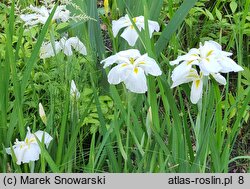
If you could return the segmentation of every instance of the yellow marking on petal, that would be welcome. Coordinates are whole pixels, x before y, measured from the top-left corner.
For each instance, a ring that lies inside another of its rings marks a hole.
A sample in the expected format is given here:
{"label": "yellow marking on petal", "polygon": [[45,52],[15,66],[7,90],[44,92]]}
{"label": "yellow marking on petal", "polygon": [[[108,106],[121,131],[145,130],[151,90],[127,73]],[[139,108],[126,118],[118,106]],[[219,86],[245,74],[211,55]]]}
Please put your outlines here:
{"label": "yellow marking on petal", "polygon": [[205,59],[209,62],[208,63],[210,62],[210,59],[208,58]]}
{"label": "yellow marking on petal", "polygon": [[197,89],[200,85],[200,80],[196,80],[195,83]]}
{"label": "yellow marking on petal", "polygon": [[30,139],[29,143],[30,142],[31,143],[32,142],[36,142],[36,140],[37,139],[34,138]]}
{"label": "yellow marking on petal", "polygon": [[[137,20],[136,17],[132,19],[135,24]],[[130,26],[132,30],[133,28],[134,30],[134,26],[133,25]]]}
{"label": "yellow marking on petal", "polygon": [[129,65],[125,63],[121,65],[121,67],[125,67]]}
{"label": "yellow marking on petal", "polygon": [[185,77],[189,78],[197,78],[197,75],[195,73],[191,73],[187,76]]}
{"label": "yellow marking on petal", "polygon": [[210,50],[207,54],[206,56],[208,57],[209,56],[213,53],[213,50]]}
{"label": "yellow marking on petal", "polygon": [[137,67],[135,68],[134,69],[134,73],[137,74],[138,74],[138,70],[139,71]]}
{"label": "yellow marking on petal", "polygon": [[134,58],[130,58],[129,60],[131,64],[134,64],[135,61]]}
{"label": "yellow marking on petal", "polygon": [[25,141],[26,144],[30,143],[29,142],[28,138],[26,138]]}
{"label": "yellow marking on petal", "polygon": [[194,70],[190,70],[189,75],[185,77],[190,78],[198,78],[197,74]]}
{"label": "yellow marking on petal", "polygon": [[189,65],[193,62],[195,61],[193,60],[189,61],[188,60],[187,65]]}
{"label": "yellow marking on petal", "polygon": [[141,62],[138,64],[147,64],[145,62]]}

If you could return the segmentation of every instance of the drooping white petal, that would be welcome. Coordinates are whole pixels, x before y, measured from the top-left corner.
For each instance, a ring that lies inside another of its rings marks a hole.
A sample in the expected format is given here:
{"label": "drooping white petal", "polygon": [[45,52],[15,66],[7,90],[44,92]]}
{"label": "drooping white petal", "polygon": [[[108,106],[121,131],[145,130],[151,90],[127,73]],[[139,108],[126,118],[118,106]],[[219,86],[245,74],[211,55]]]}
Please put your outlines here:
{"label": "drooping white petal", "polygon": [[[158,22],[150,20],[148,20],[148,25],[150,38],[151,38],[154,31],[158,31],[157,32],[160,30],[160,26],[159,26]],[[142,30],[140,29],[144,29],[145,31],[145,25],[144,16],[140,16],[133,18],[133,22],[134,20],[135,24],[140,31]],[[132,27],[132,24],[131,25]]]}
{"label": "drooping white petal", "polygon": [[147,86],[146,77],[142,68],[138,67],[136,69],[135,67],[131,73],[130,71],[130,74],[124,82],[127,89],[131,91],[131,92],[138,93],[145,93],[147,90]]}
{"label": "drooping white petal", "polygon": [[[67,9],[65,5],[59,5],[56,10],[54,14],[53,19],[53,20],[57,19],[55,20],[62,20],[60,21],[65,22],[69,20],[70,16],[70,11],[68,10]],[[53,8],[49,11],[51,12]]]}
{"label": "drooping white petal", "polygon": [[139,67],[140,67],[144,70],[146,74],[149,74],[154,76],[158,76],[162,74],[162,72],[160,68],[154,59],[148,56],[148,54],[145,54],[143,55],[139,58],[136,60],[134,64]]}
{"label": "drooping white petal", "polygon": [[184,62],[182,63],[176,67],[175,68],[172,72],[172,73],[171,77],[173,81],[177,80],[177,78],[182,77],[186,77],[189,73],[192,67],[192,65],[190,64],[186,64],[188,63]]}
{"label": "drooping white petal", "polygon": [[243,71],[244,69],[234,61],[231,58],[227,57],[220,57],[220,59],[218,61],[222,68],[220,71],[220,72],[225,73],[232,72],[236,72]]}
{"label": "drooping white petal", "polygon": [[53,138],[46,132],[44,131],[38,130],[40,131],[38,131],[33,134],[38,138],[41,143],[44,135],[44,143],[46,146],[47,147],[48,147]]}
{"label": "drooping white petal", "polygon": [[30,9],[35,12],[41,15],[41,16],[48,17],[49,17],[49,11],[46,7],[42,6],[39,8],[40,7],[36,7],[32,5],[30,5]]}
{"label": "drooping white petal", "polygon": [[149,20],[148,23],[150,38],[151,38],[154,31],[159,32],[160,28],[159,24],[157,23],[159,22]]}
{"label": "drooping white petal", "polygon": [[103,68],[105,68],[115,63],[119,58],[120,57],[117,57],[116,53],[115,55],[109,56],[109,57],[105,59],[100,62],[101,64],[105,63],[104,64]]}
{"label": "drooping white petal", "polygon": [[200,59],[199,55],[200,51],[198,49],[194,48],[192,48],[188,53],[184,55],[178,56],[176,60],[168,62],[170,63],[170,65],[174,66],[172,65],[176,65],[184,61],[189,62],[190,62]]}
{"label": "drooping white petal", "polygon": [[123,64],[119,64],[111,69],[108,75],[108,82],[111,84],[120,84],[118,83],[122,82],[127,79],[128,75],[129,76],[133,69],[133,66],[129,64],[125,63]]}
{"label": "drooping white petal", "polygon": [[[141,29],[139,30],[144,29],[145,29],[144,16],[139,16],[134,18],[133,19],[133,20],[138,29]],[[131,25],[132,27],[132,22]]]}
{"label": "drooping white petal", "polygon": [[182,63],[174,69],[171,76],[173,83],[171,87],[172,88],[173,88],[179,85],[190,82],[198,78],[199,77],[197,71],[195,69],[191,68],[191,65],[187,65],[184,63]]}
{"label": "drooping white petal", "polygon": [[126,28],[121,35],[121,37],[122,37],[127,41],[130,46],[134,46],[138,38],[138,35],[136,31],[133,26],[130,26]]}
{"label": "drooping white petal", "polygon": [[77,51],[83,55],[86,55],[87,53],[86,48],[82,42],[80,41],[78,37],[72,37],[68,39],[67,40],[64,36],[60,41],[61,48],[63,49],[64,54],[68,56],[72,56],[73,54],[72,48],[73,48]]}
{"label": "drooping white petal", "polygon": [[55,48],[53,48],[52,43],[48,42],[47,43],[43,43],[40,50],[40,58],[45,59],[45,58],[49,58],[54,56],[58,53],[60,52],[61,48],[61,46],[59,42],[55,41]]}
{"label": "drooping white petal", "polygon": [[112,29],[114,37],[116,37],[120,30],[121,29],[125,27],[127,27],[131,25],[131,23],[127,15],[123,17],[122,17],[118,20],[113,20],[112,23]]}
{"label": "drooping white petal", "polygon": [[72,47],[77,51],[83,55],[87,55],[87,51],[85,45],[80,41],[78,37],[70,37],[72,38],[68,39],[69,43],[71,43]]}
{"label": "drooping white petal", "polygon": [[191,94],[190,98],[192,103],[195,104],[202,98],[203,82],[201,79],[197,79],[199,80],[194,80],[192,84],[191,90]]}
{"label": "drooping white petal", "polygon": [[20,18],[25,22],[25,25],[29,25],[32,26],[37,24],[40,23],[39,18],[40,17],[36,14],[22,14],[21,16],[20,14]]}
{"label": "drooping white petal", "polygon": [[39,156],[41,152],[39,145],[36,143],[33,143],[29,144],[25,146],[25,150],[23,150],[22,158],[22,162],[24,163],[28,163],[32,161],[37,161],[39,158]]}
{"label": "drooping white petal", "polygon": [[71,44],[68,43],[66,37],[64,37],[60,39],[60,44],[61,48],[63,51],[65,55],[69,56],[73,55],[73,53],[72,49]]}
{"label": "drooping white petal", "polygon": [[213,47],[211,48],[215,50],[216,49],[220,51],[222,51],[222,48],[220,44],[214,41],[210,40],[209,41],[205,41],[204,46],[208,46]]}
{"label": "drooping white petal", "polygon": [[212,73],[216,73],[220,72],[220,71],[222,68],[220,64],[219,64],[217,59],[215,57],[211,56],[210,58],[202,59],[199,65],[201,70],[204,74],[205,75],[207,76]]}
{"label": "drooping white petal", "polygon": [[226,85],[227,82],[225,78],[219,73],[214,73],[216,74],[211,74],[215,80],[219,83],[223,85]]}
{"label": "drooping white petal", "polygon": [[109,57],[101,61],[101,64],[105,63],[104,64],[103,68],[104,67],[105,68],[115,63],[119,64],[128,63],[129,63],[129,59],[131,58],[136,59],[141,56],[139,51],[136,49],[128,49],[130,50],[121,51],[116,54]]}

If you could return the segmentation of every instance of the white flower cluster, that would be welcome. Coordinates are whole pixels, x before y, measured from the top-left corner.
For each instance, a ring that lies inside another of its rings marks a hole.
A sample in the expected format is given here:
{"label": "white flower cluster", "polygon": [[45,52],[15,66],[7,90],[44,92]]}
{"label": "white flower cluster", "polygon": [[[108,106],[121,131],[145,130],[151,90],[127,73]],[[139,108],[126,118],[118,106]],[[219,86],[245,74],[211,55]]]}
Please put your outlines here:
{"label": "white flower cluster", "polygon": [[[68,40],[65,36],[59,40],[52,43],[50,42],[44,42],[40,50],[40,58],[45,59],[45,58],[49,58],[54,56],[61,51],[63,51],[65,55],[69,56],[73,55],[72,48],[79,52],[80,54],[85,55],[87,54],[86,48],[84,44],[80,41],[78,37],[70,37]],[[34,13],[28,14],[24,14],[20,15],[20,17],[25,23],[25,25],[34,26],[38,24],[45,24],[55,5],[52,0],[50,5],[46,0],[45,0],[43,6],[39,7],[35,7],[31,5],[30,5],[29,9]],[[67,3],[71,3],[68,1],[65,2],[65,4],[58,5],[51,21],[65,22],[69,21],[70,17],[70,11],[66,8]]]}
{"label": "white flower cluster", "polygon": [[205,77],[213,77],[219,84],[226,85],[226,80],[220,73],[238,72],[243,70],[243,68],[235,63],[230,57],[233,54],[222,50],[221,45],[213,41],[207,41],[203,44],[200,44],[200,47],[191,49],[187,54],[180,56],[175,60],[170,62],[171,65],[178,65],[173,71],[171,76],[173,83],[172,88],[184,83],[193,82],[191,90],[191,102],[195,104],[202,98],[203,85],[203,81]]}
{"label": "white flower cluster", "polygon": [[[43,6],[39,7],[35,7],[31,5],[30,5],[29,9],[34,13],[28,14],[24,14],[20,15],[20,17],[25,23],[25,25],[33,26],[39,24],[45,24],[45,23],[47,20],[53,9],[54,5],[49,7]],[[57,7],[57,8],[54,15],[53,16],[52,21],[53,21],[57,20],[62,22],[66,22],[69,20],[70,16],[70,12],[71,11],[67,10],[66,5],[61,5]]]}
{"label": "white flower cluster", "polygon": [[[191,49],[187,54],[180,56],[175,60],[170,62],[171,65],[175,65],[179,64],[173,71],[171,77],[173,81],[172,88],[184,83],[193,82],[191,90],[191,102],[195,104],[202,98],[203,84],[203,79],[212,77],[221,84],[226,85],[226,80],[220,73],[225,73],[242,71],[244,69],[235,63],[230,57],[232,53],[223,51],[221,45],[213,41],[207,41],[203,44],[200,44],[200,47]],[[145,74],[150,74],[154,76],[158,76],[161,75],[161,71],[155,60],[151,58],[146,54],[141,56],[138,50],[131,49],[129,50],[120,52],[115,55],[109,57],[100,63],[105,63],[104,68],[113,64],[113,63],[117,63],[118,65],[111,69],[108,75],[108,80],[110,84],[117,84],[124,81],[126,87],[131,91],[137,93],[144,93],[147,91],[147,87]],[[134,46],[138,38],[138,34],[134,27],[134,23],[140,31],[145,28],[145,23],[143,15],[132,19],[133,25],[127,14],[119,19],[112,22],[112,29],[114,37],[116,37],[122,28],[126,27],[121,36],[127,41],[130,46]],[[148,25],[149,33],[151,38],[154,31],[159,31],[160,27],[157,22],[149,20]]]}
{"label": "white flower cluster", "polygon": [[[33,134],[30,132],[30,128],[28,126],[27,130],[28,130],[26,137],[24,141],[18,141],[18,139],[16,139],[16,141],[14,145],[12,146],[14,154],[16,157],[17,162],[15,162],[19,165],[22,163],[28,163],[32,161],[37,161],[41,152],[40,146],[39,145],[37,141],[37,139],[41,142],[43,141],[47,148],[53,138],[47,133],[43,131],[38,131]],[[8,154],[13,155],[11,148],[6,148],[7,155]],[[35,135],[37,138],[36,140]]]}

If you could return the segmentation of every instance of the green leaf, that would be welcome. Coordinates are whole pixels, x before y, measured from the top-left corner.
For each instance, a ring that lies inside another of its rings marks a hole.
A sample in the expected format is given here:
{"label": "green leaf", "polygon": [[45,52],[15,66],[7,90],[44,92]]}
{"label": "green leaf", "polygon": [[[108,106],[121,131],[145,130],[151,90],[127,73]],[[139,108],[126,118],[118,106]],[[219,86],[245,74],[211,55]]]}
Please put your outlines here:
{"label": "green leaf", "polygon": [[26,64],[26,68],[23,74],[22,85],[21,91],[21,95],[22,97],[28,84],[29,78],[30,78],[30,74],[32,70],[35,63],[36,63],[36,59],[39,53],[41,45],[42,45],[44,39],[48,29],[51,23],[51,21],[55,12],[57,8],[57,4],[56,4],[51,12],[51,13],[45,24],[42,29],[40,33],[36,43],[33,51],[30,58],[29,59]]}
{"label": "green leaf", "polygon": [[221,22],[222,18],[222,15],[220,11],[216,8],[215,11],[217,17]]}
{"label": "green leaf", "polygon": [[206,9],[205,10],[207,17],[208,15],[209,20],[214,20],[214,18],[212,13]]}
{"label": "green leaf", "polygon": [[235,12],[238,6],[236,2],[234,1],[233,0],[230,4],[230,6],[232,13],[236,13]]}
{"label": "green leaf", "polygon": [[167,45],[172,36],[180,26],[184,20],[190,10],[195,4],[198,0],[185,0],[180,7],[176,12],[162,33],[155,46],[155,47],[157,50],[157,55],[159,56],[160,54]]}
{"label": "green leaf", "polygon": [[49,154],[44,145],[39,139],[35,136],[37,142],[41,150],[41,152],[45,159],[49,165],[51,169],[53,172],[54,173],[60,173],[60,171],[58,167],[52,158]]}

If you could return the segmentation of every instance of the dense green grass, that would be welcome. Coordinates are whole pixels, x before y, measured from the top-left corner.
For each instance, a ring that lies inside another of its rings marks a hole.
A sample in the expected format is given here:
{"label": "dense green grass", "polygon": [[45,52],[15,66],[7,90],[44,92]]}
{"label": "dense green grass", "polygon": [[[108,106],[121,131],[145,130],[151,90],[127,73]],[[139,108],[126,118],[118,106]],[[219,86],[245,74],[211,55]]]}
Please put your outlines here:
{"label": "dense green grass", "polygon": [[[102,5],[97,7],[100,1],[92,0],[72,0],[77,6],[93,19],[76,22],[71,22],[68,26],[51,23],[52,14],[44,26],[39,26],[27,30],[18,16],[17,3],[6,1],[0,4],[0,142],[0,172],[158,172],[217,172],[250,171],[249,163],[250,115],[250,86],[249,69],[250,25],[249,0],[236,1],[232,0],[217,1],[199,0],[157,0],[110,0],[110,13],[106,16]],[[131,17],[142,15],[147,19],[158,21],[162,29],[150,40],[148,32],[140,32],[140,40],[135,47],[155,58],[164,73],[159,78],[148,77],[148,93],[142,95],[131,93],[121,84],[117,86],[109,85],[107,81],[107,71],[102,68],[100,61],[109,55],[130,48],[122,38],[114,38],[111,29],[111,21],[127,14]],[[168,62],[175,59],[180,54],[208,39],[220,42],[225,50],[233,52],[233,59],[240,65],[244,67],[244,71],[238,74],[227,74],[227,85],[223,88],[214,81],[210,79],[205,86],[202,103],[194,105],[189,101],[190,85],[186,84],[174,89],[170,89],[171,82],[170,75],[173,68]],[[24,140],[28,125],[34,131],[43,130],[49,133],[53,138],[48,150],[40,143],[42,152],[40,160],[35,162],[34,171],[31,164],[25,164],[18,166],[15,162],[5,151],[5,147],[9,147],[17,139]],[[87,48],[88,56],[75,55],[67,57],[60,53],[54,57],[43,60],[39,60],[39,51],[43,41],[53,40],[66,30],[72,36],[76,35],[83,41]],[[70,83],[73,78],[81,95],[78,101],[70,99]],[[48,119],[46,127],[39,116],[38,109],[39,101],[43,104]],[[18,4],[19,10],[36,1],[26,0]],[[72,6],[68,8],[74,13],[80,13]]]}

